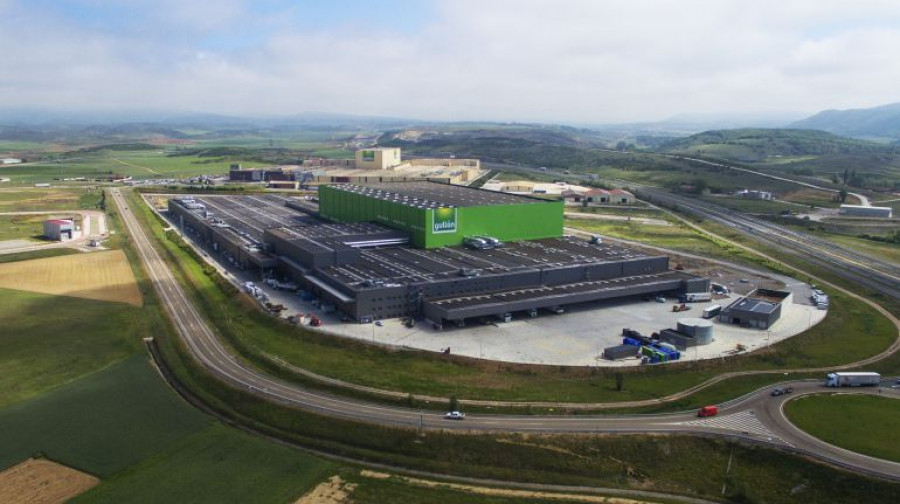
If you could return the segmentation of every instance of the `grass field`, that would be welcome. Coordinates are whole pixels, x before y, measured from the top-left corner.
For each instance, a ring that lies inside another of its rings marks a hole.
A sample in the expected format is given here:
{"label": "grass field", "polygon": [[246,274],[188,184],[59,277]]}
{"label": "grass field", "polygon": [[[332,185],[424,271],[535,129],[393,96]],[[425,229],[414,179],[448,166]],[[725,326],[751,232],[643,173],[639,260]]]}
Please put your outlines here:
{"label": "grass field", "polygon": [[48,249],[6,254],[0,254],[0,264],[4,263],[30,260],[64,256],[78,254],[82,253],[73,249],[65,248],[48,248]]}
{"label": "grass field", "polygon": [[56,386],[110,365],[126,358],[141,348],[141,338],[154,335],[140,309],[127,304],[102,302],[77,298],[52,296],[28,292],[0,289],[0,323],[3,329],[0,336],[0,408],[35,396]]}
{"label": "grass field", "polygon": [[[93,188],[18,188],[0,190],[0,212],[76,210],[85,209],[96,209],[101,197],[101,191]],[[3,168],[0,168],[0,175],[2,175]]]}
{"label": "grass field", "polygon": [[121,250],[107,251],[0,264],[0,288],[11,289],[123,303],[140,306],[143,302],[126,256]]}
{"label": "grass field", "polygon": [[785,411],[791,421],[801,429],[822,440],[849,450],[884,459],[900,462],[900,445],[897,441],[897,436],[900,431],[900,400],[884,397],[865,395],[832,394],[820,395],[801,397],[787,403]]}
{"label": "grass field", "polygon": [[0,241],[20,239],[25,239],[37,241],[43,233],[43,221],[49,218],[45,215],[0,215]]}
{"label": "grass field", "polygon": [[189,407],[168,389],[143,356],[135,356],[114,366],[71,383],[40,397],[4,408],[0,412],[0,467],[8,467],[38,453],[82,471],[106,478],[162,451],[170,444],[207,427],[211,420]]}
{"label": "grass field", "polygon": [[287,447],[216,424],[192,435],[185,437],[165,450],[112,478],[93,490],[72,501],[74,503],[169,503],[216,504],[225,502],[256,503],[291,503],[334,470],[333,464]]}
{"label": "grass field", "polygon": [[225,174],[232,163],[239,163],[246,167],[261,166],[258,162],[220,158],[202,158],[194,156],[185,156],[169,157],[166,150],[138,150],[134,151],[104,151],[74,154],[70,157],[62,157],[58,160],[37,162],[24,165],[12,165],[0,167],[0,175],[11,179],[13,183],[28,184],[43,182],[53,183],[57,179],[81,177],[92,179],[113,173],[140,178],[179,178],[196,176],[202,174]]}
{"label": "grass field", "polygon": [[46,459],[29,459],[0,473],[0,502],[7,504],[37,504],[62,503],[94,487],[99,483],[99,479],[94,476],[73,469]]}

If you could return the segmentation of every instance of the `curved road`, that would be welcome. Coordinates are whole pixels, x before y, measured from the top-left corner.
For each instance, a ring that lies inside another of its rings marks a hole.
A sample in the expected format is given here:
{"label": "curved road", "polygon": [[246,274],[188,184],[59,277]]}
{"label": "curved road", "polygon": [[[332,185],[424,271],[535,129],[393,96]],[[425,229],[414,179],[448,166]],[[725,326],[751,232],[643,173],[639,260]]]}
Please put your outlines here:
{"label": "curved road", "polygon": [[[618,432],[623,433],[688,433],[705,435],[736,436],[752,442],[758,442],[809,455],[855,471],[900,481],[900,464],[872,458],[838,449],[800,432],[777,413],[784,398],[771,398],[766,390],[761,390],[721,405],[719,417],[700,419],[690,413],[660,415],[606,416],[553,416],[471,415],[464,421],[446,420],[439,414],[364,402],[313,391],[268,376],[246,365],[228,351],[187,296],[135,217],[118,189],[111,189],[112,194],[150,278],[181,337],[195,358],[212,374],[225,382],[276,402],[330,416],[397,427],[511,432],[584,433]],[[823,390],[820,382],[794,382],[795,394],[819,392]]]}

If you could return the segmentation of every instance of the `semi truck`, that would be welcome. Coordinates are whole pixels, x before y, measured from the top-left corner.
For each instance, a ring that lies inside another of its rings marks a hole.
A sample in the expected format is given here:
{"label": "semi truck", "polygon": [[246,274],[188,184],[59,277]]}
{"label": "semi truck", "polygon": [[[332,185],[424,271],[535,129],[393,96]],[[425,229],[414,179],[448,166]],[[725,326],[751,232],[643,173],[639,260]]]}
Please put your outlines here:
{"label": "semi truck", "polygon": [[710,319],[720,314],[722,309],[721,305],[716,304],[708,307],[703,310],[702,318],[706,319]]}
{"label": "semi truck", "polygon": [[830,387],[845,387],[868,386],[875,386],[879,385],[881,377],[879,373],[873,372],[833,372],[826,375],[826,379],[825,386]]}

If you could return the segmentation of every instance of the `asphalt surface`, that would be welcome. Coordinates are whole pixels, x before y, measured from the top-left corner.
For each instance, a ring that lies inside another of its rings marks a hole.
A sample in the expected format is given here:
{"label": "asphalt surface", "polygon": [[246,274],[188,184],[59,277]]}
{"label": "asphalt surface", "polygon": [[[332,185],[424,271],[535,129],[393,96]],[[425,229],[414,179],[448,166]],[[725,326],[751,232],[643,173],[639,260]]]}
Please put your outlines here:
{"label": "asphalt surface", "polygon": [[[216,377],[227,383],[272,401],[329,416],[389,426],[466,431],[554,433],[673,433],[730,436],[806,454],[855,471],[900,481],[900,464],[864,456],[831,446],[794,428],[781,412],[783,401],[799,395],[827,391],[820,382],[790,382],[796,392],[787,397],[770,397],[768,387],[721,405],[719,416],[701,419],[692,412],[675,414],[616,416],[582,415],[572,416],[468,415],[465,420],[445,420],[442,414],[369,403],[309,390],[271,377],[246,365],[229,352],[186,295],[118,190],[112,188],[111,192],[149,276],[180,335],[197,361]],[[887,389],[887,395],[900,399],[900,389]],[[854,392],[874,393],[878,390],[858,390]]]}

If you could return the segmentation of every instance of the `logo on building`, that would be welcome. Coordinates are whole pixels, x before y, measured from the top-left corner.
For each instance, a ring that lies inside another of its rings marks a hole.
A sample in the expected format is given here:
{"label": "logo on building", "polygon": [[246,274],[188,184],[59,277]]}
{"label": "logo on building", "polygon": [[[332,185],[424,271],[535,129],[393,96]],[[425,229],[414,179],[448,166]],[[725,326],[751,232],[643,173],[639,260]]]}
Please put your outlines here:
{"label": "logo on building", "polygon": [[435,209],[432,213],[433,218],[432,225],[432,230],[434,234],[443,233],[453,233],[457,232],[457,208],[440,207]]}
{"label": "logo on building", "polygon": [[363,161],[374,161],[375,159],[375,151],[371,150],[364,150],[361,155]]}

